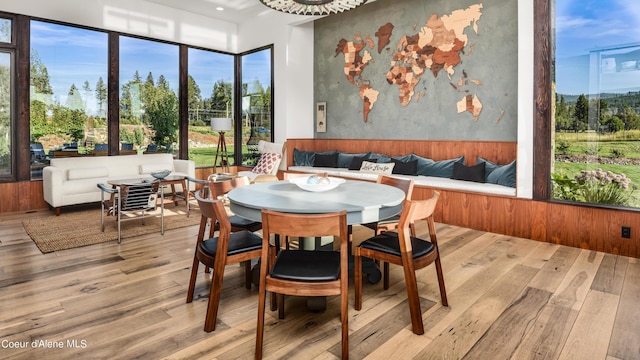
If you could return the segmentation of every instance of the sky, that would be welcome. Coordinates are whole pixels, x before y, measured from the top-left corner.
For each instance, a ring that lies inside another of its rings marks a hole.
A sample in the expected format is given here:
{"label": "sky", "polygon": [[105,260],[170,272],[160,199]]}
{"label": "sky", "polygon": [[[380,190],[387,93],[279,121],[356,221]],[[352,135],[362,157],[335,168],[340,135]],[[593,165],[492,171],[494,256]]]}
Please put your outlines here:
{"label": "sky", "polygon": [[[64,104],[71,85],[75,84],[82,92],[83,84],[88,81],[91,89],[95,90],[96,83],[101,76],[106,85],[108,78],[108,37],[106,33],[44,22],[31,21],[31,48],[36,51],[41,61],[47,68],[56,101]],[[121,84],[133,79],[136,69],[144,82],[151,71],[155,82],[163,74],[170,86],[177,94],[179,83],[179,47],[176,45],[125,36],[120,36],[120,80]],[[233,82],[234,70],[234,57],[226,54],[190,48],[188,56],[189,60],[189,75],[193,76],[200,88],[202,97],[210,97],[214,83],[219,80]],[[262,83],[265,89],[270,85],[270,72],[265,70],[264,64],[270,61],[269,51],[262,51],[245,57],[243,64],[243,80],[250,83],[257,79]],[[95,112],[97,105],[92,94],[87,105],[89,112]]]}
{"label": "sky", "polygon": [[[631,62],[640,60],[618,56],[616,64],[617,70],[602,71],[596,67],[591,69],[589,59],[590,55],[604,57],[613,57],[640,49],[640,1],[632,0],[555,0],[556,60],[556,91],[561,94],[585,94],[601,92],[624,92],[640,89],[640,71],[625,71],[621,75],[619,70],[622,62],[627,61],[626,65],[631,66]],[[605,64],[611,65],[612,61]]]}

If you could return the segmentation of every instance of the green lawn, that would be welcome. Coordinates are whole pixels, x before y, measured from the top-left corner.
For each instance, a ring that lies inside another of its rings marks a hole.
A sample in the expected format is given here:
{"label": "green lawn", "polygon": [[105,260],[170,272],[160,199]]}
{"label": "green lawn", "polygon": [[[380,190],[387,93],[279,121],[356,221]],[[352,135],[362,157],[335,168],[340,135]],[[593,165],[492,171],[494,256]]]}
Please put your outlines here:
{"label": "green lawn", "polygon": [[[195,148],[189,149],[189,159],[194,161],[196,167],[208,167],[212,166],[215,159],[216,151],[216,147],[210,147],[208,148]],[[230,165],[234,165],[233,161],[233,157],[234,145],[227,145],[227,150],[228,152]],[[247,146],[243,146],[243,158],[247,160],[249,152],[246,147]],[[246,166],[253,166],[248,161]],[[218,160],[218,166],[220,163],[220,157]]]}

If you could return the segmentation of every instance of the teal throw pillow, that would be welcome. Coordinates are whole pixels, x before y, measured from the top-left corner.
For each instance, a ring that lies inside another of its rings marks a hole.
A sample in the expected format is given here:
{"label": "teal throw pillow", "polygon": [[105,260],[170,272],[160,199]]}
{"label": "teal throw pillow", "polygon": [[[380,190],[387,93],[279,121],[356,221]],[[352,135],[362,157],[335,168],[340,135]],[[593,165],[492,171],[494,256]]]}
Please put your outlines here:
{"label": "teal throw pillow", "polygon": [[514,188],[516,187],[516,159],[510,163],[505,165],[501,165],[495,164],[489,161],[479,157],[477,160],[477,164],[485,163],[485,174],[486,182],[489,183],[497,184]]}
{"label": "teal throw pillow", "polygon": [[294,149],[294,166],[313,166],[315,154],[315,152],[309,151],[302,151],[295,148]]}
{"label": "teal throw pillow", "polygon": [[464,155],[457,158],[439,161],[434,161],[430,159],[424,158],[414,155],[414,159],[418,159],[418,174],[421,175],[434,177],[451,178],[453,174],[454,163],[460,163],[464,164]]}
{"label": "teal throw pillow", "polygon": [[352,162],[354,158],[359,157],[359,158],[366,157],[367,153],[361,153],[357,154],[353,153],[345,153],[339,152],[338,155],[338,167],[341,168],[349,168],[349,167]]}

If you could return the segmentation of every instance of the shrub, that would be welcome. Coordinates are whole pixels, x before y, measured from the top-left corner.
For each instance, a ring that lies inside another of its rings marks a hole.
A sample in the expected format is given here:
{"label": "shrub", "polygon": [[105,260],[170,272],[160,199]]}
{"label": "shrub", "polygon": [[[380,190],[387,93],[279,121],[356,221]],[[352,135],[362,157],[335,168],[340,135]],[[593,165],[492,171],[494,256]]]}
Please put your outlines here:
{"label": "shrub", "polygon": [[597,144],[588,144],[586,149],[585,151],[587,155],[590,155],[597,156],[599,152],[599,145]]}
{"label": "shrub", "polygon": [[565,155],[569,153],[569,150],[571,146],[571,144],[569,141],[565,140],[560,140],[556,141],[556,151],[558,154],[562,154]]}
{"label": "shrub", "polygon": [[594,170],[583,170],[575,179],[580,186],[580,193],[584,202],[617,205],[626,205],[632,193],[628,191],[631,180],[624,174],[616,174],[610,171],[605,172],[601,169]]}
{"label": "shrub", "polygon": [[611,156],[615,158],[624,158],[625,156],[626,155],[624,150],[622,149],[612,149],[611,152]]}

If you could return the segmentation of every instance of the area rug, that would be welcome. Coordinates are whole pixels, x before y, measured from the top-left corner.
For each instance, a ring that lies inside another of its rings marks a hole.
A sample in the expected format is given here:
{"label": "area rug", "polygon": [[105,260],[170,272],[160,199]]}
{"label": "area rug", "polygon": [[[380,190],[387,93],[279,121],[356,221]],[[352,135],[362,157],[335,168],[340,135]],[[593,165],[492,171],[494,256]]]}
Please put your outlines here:
{"label": "area rug", "polygon": [[[117,219],[113,216],[106,216],[104,233],[101,229],[101,220],[100,209],[76,211],[70,209],[59,216],[55,215],[29,218],[23,221],[23,227],[42,253],[47,253],[112,241],[117,242]],[[177,207],[169,205],[165,208],[164,225],[164,231],[199,224],[201,215],[197,205],[190,204],[191,209],[189,218],[186,214],[186,206],[182,205]],[[144,218],[144,226],[140,220],[121,222],[121,240],[145,234],[156,233],[160,236],[160,217]]]}

